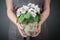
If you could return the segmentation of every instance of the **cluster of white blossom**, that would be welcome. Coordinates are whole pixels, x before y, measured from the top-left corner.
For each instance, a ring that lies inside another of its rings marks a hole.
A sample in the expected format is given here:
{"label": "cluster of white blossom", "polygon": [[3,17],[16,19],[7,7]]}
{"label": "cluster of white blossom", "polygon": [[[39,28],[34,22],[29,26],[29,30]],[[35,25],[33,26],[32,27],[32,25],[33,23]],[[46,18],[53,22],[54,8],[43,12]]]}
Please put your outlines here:
{"label": "cluster of white blossom", "polygon": [[25,14],[27,12],[31,13],[31,14],[34,18],[36,15],[36,13],[40,13],[40,8],[38,7],[39,6],[31,3],[27,4],[29,5],[24,5],[21,7],[17,9],[17,14],[16,12],[17,17],[21,15],[21,14]]}

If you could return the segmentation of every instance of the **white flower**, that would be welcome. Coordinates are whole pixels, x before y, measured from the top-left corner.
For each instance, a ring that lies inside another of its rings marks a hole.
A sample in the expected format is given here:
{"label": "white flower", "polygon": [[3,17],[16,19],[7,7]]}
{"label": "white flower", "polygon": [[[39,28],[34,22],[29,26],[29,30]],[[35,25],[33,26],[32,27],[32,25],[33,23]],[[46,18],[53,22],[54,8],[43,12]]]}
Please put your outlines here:
{"label": "white flower", "polygon": [[25,14],[26,10],[22,7],[21,10],[21,14]]}
{"label": "white flower", "polygon": [[35,7],[35,4],[32,4],[31,7]]}
{"label": "white flower", "polygon": [[27,11],[30,12],[36,13],[37,11],[32,8],[31,8]]}
{"label": "white flower", "polygon": [[21,12],[20,10],[22,9],[20,8],[19,9],[18,8],[16,13],[17,17],[20,16]]}
{"label": "white flower", "polygon": [[23,6],[24,10],[26,11],[30,8],[28,6],[24,5]]}
{"label": "white flower", "polygon": [[31,3],[30,3],[26,6],[31,6],[33,4]]}
{"label": "white flower", "polygon": [[15,14],[17,15],[18,18],[20,15],[20,13]]}
{"label": "white flower", "polygon": [[22,6],[21,8],[18,8],[17,11],[16,15],[19,16],[22,14],[25,14],[26,11],[25,10]]}
{"label": "white flower", "polygon": [[31,13],[31,14],[34,18],[36,15],[36,13]]}
{"label": "white flower", "polygon": [[35,7],[35,8],[39,8],[37,4]]}
{"label": "white flower", "polygon": [[35,17],[37,12],[40,13],[40,8],[38,7],[39,6],[31,3],[27,4],[29,5],[24,5],[20,8],[17,9],[17,11],[16,15],[19,16],[22,14],[25,14],[27,10],[29,12],[30,12],[33,17]]}
{"label": "white flower", "polygon": [[34,7],[35,5],[36,4],[29,3],[28,6],[30,7]]}
{"label": "white flower", "polygon": [[34,7],[37,12],[40,12],[40,7],[39,9],[38,5],[37,5]]}
{"label": "white flower", "polygon": [[31,3],[29,3],[28,6],[31,7],[39,13],[40,13],[40,8],[38,7],[39,6]]}
{"label": "white flower", "polygon": [[29,11],[34,18],[36,15],[36,10],[35,10],[31,8],[31,9],[28,10],[28,13]]}
{"label": "white flower", "polygon": [[40,12],[40,8],[38,8],[36,9],[39,14]]}
{"label": "white flower", "polygon": [[20,13],[21,14],[25,14],[26,10],[22,7],[17,9],[17,14]]}

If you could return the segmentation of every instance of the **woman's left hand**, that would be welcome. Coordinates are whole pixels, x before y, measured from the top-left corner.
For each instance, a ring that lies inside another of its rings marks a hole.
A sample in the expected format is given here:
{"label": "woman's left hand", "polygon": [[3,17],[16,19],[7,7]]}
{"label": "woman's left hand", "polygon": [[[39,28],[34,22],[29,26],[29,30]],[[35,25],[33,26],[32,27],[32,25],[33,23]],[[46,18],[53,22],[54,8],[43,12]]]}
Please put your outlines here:
{"label": "woman's left hand", "polygon": [[32,37],[35,37],[39,35],[41,31],[41,23],[38,23],[38,26],[36,31]]}

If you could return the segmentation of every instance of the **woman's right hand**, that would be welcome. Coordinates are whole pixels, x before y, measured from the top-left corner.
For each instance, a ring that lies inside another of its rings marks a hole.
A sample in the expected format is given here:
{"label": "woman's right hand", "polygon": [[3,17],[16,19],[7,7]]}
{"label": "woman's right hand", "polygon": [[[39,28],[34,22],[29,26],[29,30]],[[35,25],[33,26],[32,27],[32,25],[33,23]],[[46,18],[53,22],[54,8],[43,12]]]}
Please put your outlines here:
{"label": "woman's right hand", "polygon": [[22,30],[23,30],[23,27],[18,23],[17,25],[19,32],[22,37],[27,37]]}

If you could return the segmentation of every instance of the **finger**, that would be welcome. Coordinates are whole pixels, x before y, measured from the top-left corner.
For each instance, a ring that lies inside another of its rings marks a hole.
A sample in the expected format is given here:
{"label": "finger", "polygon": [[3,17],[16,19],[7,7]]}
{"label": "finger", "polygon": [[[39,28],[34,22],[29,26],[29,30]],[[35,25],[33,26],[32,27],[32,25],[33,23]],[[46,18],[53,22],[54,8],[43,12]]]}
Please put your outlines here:
{"label": "finger", "polygon": [[27,37],[20,29],[19,31],[22,37]]}
{"label": "finger", "polygon": [[39,35],[40,31],[39,32],[33,35],[32,37],[35,37]]}
{"label": "finger", "polygon": [[23,34],[22,30],[18,28],[19,31],[22,37],[26,37],[27,36]]}
{"label": "finger", "polygon": [[40,28],[39,26],[36,30],[37,33],[40,29]]}
{"label": "finger", "polygon": [[23,28],[24,27],[20,26],[20,29],[23,30]]}
{"label": "finger", "polygon": [[17,27],[20,29],[23,30],[23,27],[21,25]]}
{"label": "finger", "polygon": [[37,33],[32,36],[33,37],[39,36],[38,35],[39,33]]}
{"label": "finger", "polygon": [[37,35],[39,32],[40,30],[41,32],[41,30],[39,26],[33,36]]}

